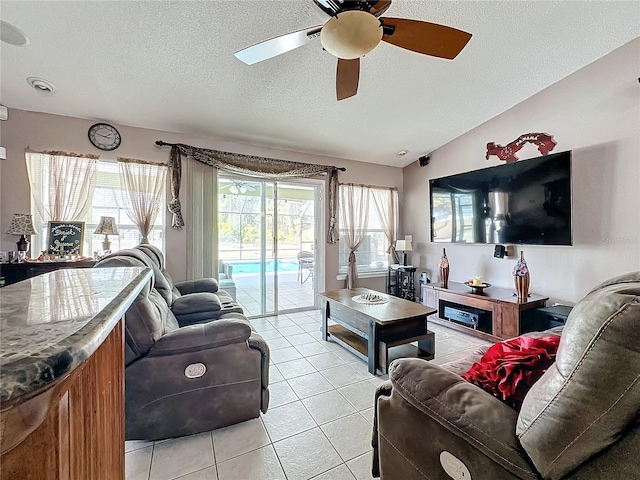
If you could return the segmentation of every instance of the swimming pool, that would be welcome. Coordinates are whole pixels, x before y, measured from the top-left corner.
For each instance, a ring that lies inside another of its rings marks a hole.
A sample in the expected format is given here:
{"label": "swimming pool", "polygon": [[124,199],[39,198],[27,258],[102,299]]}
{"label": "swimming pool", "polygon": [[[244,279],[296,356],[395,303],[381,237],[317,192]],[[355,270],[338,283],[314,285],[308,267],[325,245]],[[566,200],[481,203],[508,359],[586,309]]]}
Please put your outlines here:
{"label": "swimming pool", "polygon": [[[224,262],[233,265],[233,275],[240,274],[256,274],[260,272],[260,262],[256,260],[251,260],[247,261],[232,261]],[[293,260],[278,259],[278,272],[296,272],[298,269],[298,262]],[[267,273],[273,273],[275,264],[274,260],[267,260],[265,265]]]}

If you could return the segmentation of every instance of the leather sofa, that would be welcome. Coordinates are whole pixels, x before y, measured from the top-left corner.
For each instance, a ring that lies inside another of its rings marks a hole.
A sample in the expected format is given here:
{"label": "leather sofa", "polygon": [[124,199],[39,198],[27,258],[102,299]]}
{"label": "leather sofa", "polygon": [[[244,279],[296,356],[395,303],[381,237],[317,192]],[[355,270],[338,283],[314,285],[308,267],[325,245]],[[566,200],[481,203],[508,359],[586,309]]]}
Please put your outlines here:
{"label": "leather sofa", "polygon": [[[147,244],[142,244],[132,249],[145,254],[154,265],[155,289],[161,294],[176,317],[180,325],[184,325],[208,321],[227,313],[243,313],[243,309],[237,304],[232,296],[226,290],[220,290],[218,280],[211,278],[200,279],[180,282],[174,282],[166,268],[164,256],[157,247]],[[117,254],[128,254],[124,249]]]}
{"label": "leather sofa", "polygon": [[232,312],[217,313],[215,319],[195,324],[181,325],[162,294],[157,289],[158,269],[147,256],[136,249],[119,251],[100,260],[95,268],[108,267],[147,267],[154,271],[152,278],[125,314],[125,387],[126,439],[159,440],[207,431],[258,417],[261,411],[266,413],[269,403],[269,348],[263,338],[254,331],[244,315]]}
{"label": "leather sofa", "polygon": [[[574,307],[563,329],[555,362],[529,390],[519,412],[461,377],[485,351],[462,360],[438,366],[419,359],[402,359],[391,363],[388,381],[380,385],[376,393],[376,407],[373,436],[374,454],[373,474],[384,479],[529,479],[640,479],[640,421],[640,271],[614,278],[596,287]],[[553,329],[544,334],[559,333]]]}

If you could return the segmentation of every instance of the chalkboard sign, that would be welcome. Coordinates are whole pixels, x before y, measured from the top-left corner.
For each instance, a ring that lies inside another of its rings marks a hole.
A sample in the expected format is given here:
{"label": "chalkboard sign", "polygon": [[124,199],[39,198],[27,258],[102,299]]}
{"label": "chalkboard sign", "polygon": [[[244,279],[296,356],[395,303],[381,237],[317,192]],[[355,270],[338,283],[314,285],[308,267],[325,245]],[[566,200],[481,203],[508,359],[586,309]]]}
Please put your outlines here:
{"label": "chalkboard sign", "polygon": [[85,222],[48,221],[48,254],[66,255],[73,254],[82,255]]}

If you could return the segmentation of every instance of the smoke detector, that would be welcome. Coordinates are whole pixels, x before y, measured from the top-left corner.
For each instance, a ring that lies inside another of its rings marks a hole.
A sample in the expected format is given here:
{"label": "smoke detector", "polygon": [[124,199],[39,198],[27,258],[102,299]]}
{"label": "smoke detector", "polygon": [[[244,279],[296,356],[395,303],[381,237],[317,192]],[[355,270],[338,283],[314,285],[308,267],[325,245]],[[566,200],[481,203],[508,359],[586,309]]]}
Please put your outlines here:
{"label": "smoke detector", "polygon": [[24,33],[20,29],[9,23],[4,21],[0,21],[0,40],[5,43],[11,45],[20,47],[29,45],[29,41]]}
{"label": "smoke detector", "polygon": [[32,87],[41,93],[48,94],[52,94],[56,91],[56,87],[52,83],[40,78],[34,77],[27,78],[27,83]]}

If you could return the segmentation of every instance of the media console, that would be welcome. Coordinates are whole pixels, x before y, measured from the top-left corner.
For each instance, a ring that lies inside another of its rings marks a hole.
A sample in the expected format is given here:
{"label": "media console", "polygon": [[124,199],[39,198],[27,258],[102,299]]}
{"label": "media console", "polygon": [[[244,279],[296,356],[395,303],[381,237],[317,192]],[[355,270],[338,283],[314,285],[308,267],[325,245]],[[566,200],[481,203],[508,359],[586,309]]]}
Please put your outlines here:
{"label": "media console", "polygon": [[548,297],[533,294],[526,300],[518,300],[513,289],[498,287],[489,287],[480,294],[472,293],[470,288],[462,283],[454,282],[449,282],[447,289],[436,284],[421,284],[423,305],[437,309],[437,312],[429,317],[429,321],[462,331],[466,333],[490,340],[511,338],[535,329],[536,309],[545,306]]}

